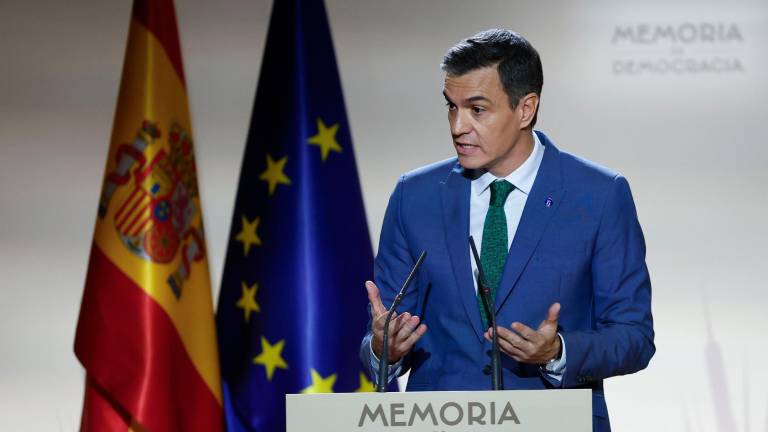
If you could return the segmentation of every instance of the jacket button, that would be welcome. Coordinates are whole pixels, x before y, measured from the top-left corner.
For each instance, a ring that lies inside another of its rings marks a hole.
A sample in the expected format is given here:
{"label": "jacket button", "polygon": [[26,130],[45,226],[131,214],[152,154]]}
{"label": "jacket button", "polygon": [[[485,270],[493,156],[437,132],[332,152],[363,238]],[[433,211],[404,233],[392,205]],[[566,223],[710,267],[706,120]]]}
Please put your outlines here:
{"label": "jacket button", "polygon": [[487,375],[491,375],[492,371],[491,365],[485,365],[482,369],[483,374]]}

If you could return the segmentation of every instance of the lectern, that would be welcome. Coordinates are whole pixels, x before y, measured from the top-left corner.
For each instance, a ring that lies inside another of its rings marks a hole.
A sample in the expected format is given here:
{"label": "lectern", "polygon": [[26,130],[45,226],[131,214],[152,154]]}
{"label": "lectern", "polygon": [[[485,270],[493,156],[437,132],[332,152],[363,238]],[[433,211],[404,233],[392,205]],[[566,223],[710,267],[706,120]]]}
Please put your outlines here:
{"label": "lectern", "polygon": [[532,432],[592,432],[592,408],[591,389],[567,389],[563,390],[524,390],[490,391],[355,393],[297,395],[286,395],[287,413],[287,432],[346,431],[372,431],[466,432],[503,431]]}

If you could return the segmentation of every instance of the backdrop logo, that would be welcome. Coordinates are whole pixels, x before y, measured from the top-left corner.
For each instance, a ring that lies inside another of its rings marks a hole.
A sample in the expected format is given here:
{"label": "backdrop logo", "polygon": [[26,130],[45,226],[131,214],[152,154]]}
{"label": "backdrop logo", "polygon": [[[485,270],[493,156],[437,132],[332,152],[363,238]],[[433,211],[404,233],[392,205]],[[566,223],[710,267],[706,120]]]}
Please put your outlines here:
{"label": "backdrop logo", "polygon": [[612,74],[625,76],[705,74],[717,74],[740,73],[744,71],[744,63],[738,54],[740,46],[744,43],[744,36],[738,24],[731,22],[683,22],[674,24],[656,24],[648,23],[615,25],[611,37],[611,43],[616,51],[612,63]]}

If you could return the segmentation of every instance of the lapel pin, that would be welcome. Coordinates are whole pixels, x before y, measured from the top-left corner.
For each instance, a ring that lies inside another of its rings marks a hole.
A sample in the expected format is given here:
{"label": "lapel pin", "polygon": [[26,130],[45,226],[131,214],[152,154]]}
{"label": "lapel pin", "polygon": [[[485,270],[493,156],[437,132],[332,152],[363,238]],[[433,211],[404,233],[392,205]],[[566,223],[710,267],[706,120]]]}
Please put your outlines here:
{"label": "lapel pin", "polygon": [[547,197],[545,201],[545,207],[549,208],[553,205],[553,201],[551,197]]}

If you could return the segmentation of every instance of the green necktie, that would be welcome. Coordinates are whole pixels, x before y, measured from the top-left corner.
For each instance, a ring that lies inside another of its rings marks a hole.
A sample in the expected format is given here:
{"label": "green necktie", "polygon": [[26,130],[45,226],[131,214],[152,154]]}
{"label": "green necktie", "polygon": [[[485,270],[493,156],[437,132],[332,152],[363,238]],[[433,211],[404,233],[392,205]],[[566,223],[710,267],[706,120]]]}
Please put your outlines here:
{"label": "green necktie", "polygon": [[[514,190],[515,186],[505,180],[497,180],[490,185],[491,191],[490,204],[486,216],[483,229],[480,258],[486,281],[490,291],[491,299],[495,299],[496,292],[502,275],[508,252],[508,237],[506,216],[504,210],[504,204],[509,194]],[[478,286],[478,304],[484,330],[489,327],[488,317]]]}

